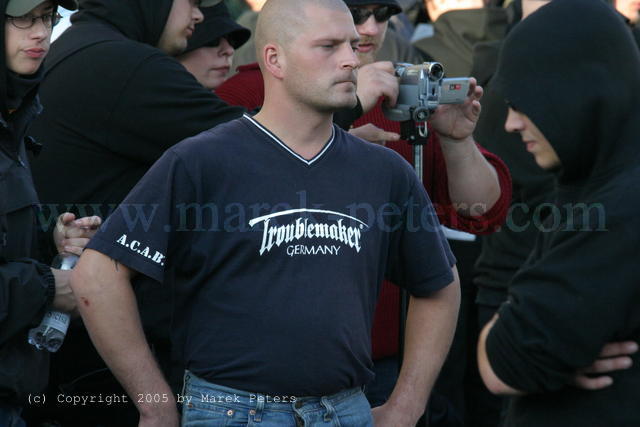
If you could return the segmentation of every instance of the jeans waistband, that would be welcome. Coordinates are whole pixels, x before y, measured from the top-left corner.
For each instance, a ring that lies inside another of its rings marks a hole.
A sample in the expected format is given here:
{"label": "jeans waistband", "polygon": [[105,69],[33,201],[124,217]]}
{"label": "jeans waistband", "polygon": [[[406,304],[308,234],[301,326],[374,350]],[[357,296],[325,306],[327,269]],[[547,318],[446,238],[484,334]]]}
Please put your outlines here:
{"label": "jeans waistband", "polygon": [[212,383],[201,378],[186,370],[184,378],[184,385],[183,394],[192,396],[209,402],[222,404],[227,403],[245,406],[249,408],[254,408],[258,406],[265,409],[283,410],[292,411],[296,408],[313,406],[314,403],[320,406],[324,406],[323,401],[328,402],[334,405],[358,393],[362,392],[362,387],[357,387],[348,389],[326,396],[299,396],[250,392],[245,390],[241,390]]}

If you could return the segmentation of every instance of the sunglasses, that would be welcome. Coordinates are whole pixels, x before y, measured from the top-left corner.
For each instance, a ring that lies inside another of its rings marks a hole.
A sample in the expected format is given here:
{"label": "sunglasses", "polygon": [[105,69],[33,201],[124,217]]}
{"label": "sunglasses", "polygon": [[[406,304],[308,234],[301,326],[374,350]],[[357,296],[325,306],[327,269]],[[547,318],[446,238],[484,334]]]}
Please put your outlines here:
{"label": "sunglasses", "polygon": [[387,6],[382,6],[374,9],[368,9],[356,7],[350,7],[349,9],[352,15],[355,25],[360,25],[366,22],[372,14],[378,23],[386,22],[392,16],[394,11],[391,7]]}

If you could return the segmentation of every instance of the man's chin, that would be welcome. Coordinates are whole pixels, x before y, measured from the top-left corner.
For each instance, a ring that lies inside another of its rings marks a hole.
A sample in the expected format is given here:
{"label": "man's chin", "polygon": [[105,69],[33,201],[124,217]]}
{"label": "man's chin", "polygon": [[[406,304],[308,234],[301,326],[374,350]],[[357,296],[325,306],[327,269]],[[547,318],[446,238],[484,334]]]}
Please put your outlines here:
{"label": "man's chin", "polygon": [[333,102],[323,105],[316,105],[319,111],[333,113],[340,110],[347,109],[351,109],[355,108],[358,102],[357,98],[354,92],[353,97],[346,97],[342,99],[337,99]]}
{"label": "man's chin", "polygon": [[360,64],[360,66],[367,65],[372,63],[376,61],[375,60],[376,53],[374,50],[367,52],[356,52],[356,54],[359,60]]}

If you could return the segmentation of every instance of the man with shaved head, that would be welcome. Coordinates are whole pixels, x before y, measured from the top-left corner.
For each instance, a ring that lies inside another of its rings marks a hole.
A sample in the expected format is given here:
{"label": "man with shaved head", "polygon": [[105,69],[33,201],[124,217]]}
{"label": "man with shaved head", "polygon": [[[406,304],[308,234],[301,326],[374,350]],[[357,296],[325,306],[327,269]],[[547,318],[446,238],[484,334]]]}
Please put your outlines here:
{"label": "man with shaved head", "polygon": [[[96,347],[139,408],[141,425],[177,426],[178,419],[174,396],[154,361],[141,328],[130,282],[134,275],[146,276],[173,290],[175,306],[172,335],[175,355],[186,367],[183,393],[179,397],[183,426],[209,425],[316,426],[320,425],[363,426],[415,426],[452,339],[459,302],[459,287],[455,263],[428,197],[408,163],[387,148],[363,142],[331,123],[334,111],[357,104],[355,77],[358,36],[349,11],[341,0],[270,0],[263,10],[258,25],[261,70],[264,74],[266,99],[260,112],[219,126],[173,146],[159,159],[90,242],[73,274],[72,285],[83,319]],[[361,389],[373,378],[370,333],[375,304],[385,276],[411,293],[403,368],[390,400],[372,411]],[[480,106],[473,98],[458,112],[470,114]],[[147,212],[146,221],[131,221],[133,210]]]}

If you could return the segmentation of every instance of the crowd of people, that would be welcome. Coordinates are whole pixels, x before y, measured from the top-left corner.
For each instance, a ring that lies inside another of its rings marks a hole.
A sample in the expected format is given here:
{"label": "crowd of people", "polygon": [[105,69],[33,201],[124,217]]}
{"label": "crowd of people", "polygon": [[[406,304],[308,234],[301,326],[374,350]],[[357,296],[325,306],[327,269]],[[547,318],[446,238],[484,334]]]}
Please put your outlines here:
{"label": "crowd of people", "polygon": [[[5,12],[4,51],[0,75],[0,427],[261,425],[269,426],[629,426],[638,425],[640,312],[639,269],[635,187],[639,182],[640,57],[639,2],[619,0],[265,0],[0,0]],[[431,114],[418,141],[423,146],[419,165],[405,131],[422,124],[393,122],[384,111],[404,95],[396,71],[396,63],[441,62],[447,77],[469,77],[469,90],[463,103],[441,105]],[[62,348],[54,354],[31,345],[28,334],[51,310],[72,315]],[[59,7],[74,11],[70,27],[51,43]],[[73,272],[50,266],[56,253],[81,256]]]}

